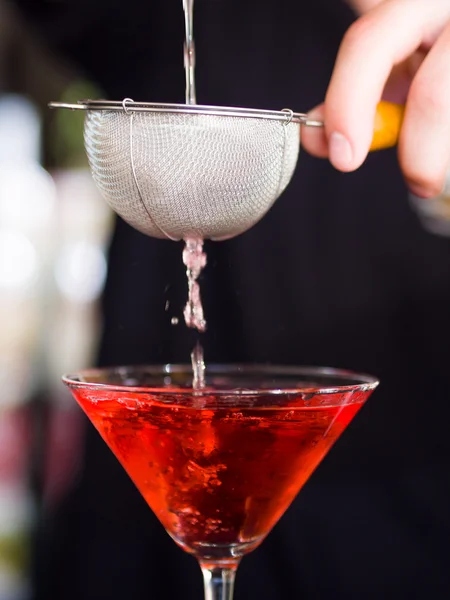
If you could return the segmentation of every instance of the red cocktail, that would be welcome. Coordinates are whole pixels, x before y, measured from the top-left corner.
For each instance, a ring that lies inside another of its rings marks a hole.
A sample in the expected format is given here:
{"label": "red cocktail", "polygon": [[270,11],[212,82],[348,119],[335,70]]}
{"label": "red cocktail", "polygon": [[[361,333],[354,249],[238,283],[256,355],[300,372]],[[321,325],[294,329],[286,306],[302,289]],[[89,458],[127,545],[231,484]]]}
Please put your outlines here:
{"label": "red cocktail", "polygon": [[377,385],[376,379],[333,370],[262,367],[208,367],[205,389],[193,391],[191,386],[192,372],[188,367],[167,366],[150,368],[128,368],[86,371],[65,379],[77,400],[132,479],[168,532],[181,547],[198,558],[204,571],[211,599],[231,598],[233,574],[241,557],[259,545],[285,511],[305,482]]}

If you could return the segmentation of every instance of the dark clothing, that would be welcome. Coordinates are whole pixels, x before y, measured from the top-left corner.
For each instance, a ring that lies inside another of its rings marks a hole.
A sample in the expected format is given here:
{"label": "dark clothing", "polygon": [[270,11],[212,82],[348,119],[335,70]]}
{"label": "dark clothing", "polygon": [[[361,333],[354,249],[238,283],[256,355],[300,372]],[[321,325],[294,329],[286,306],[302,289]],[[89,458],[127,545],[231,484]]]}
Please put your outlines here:
{"label": "dark clothing", "polygon": [[[328,163],[302,154],[292,184],[266,217],[248,233],[228,242],[207,244],[208,265],[201,282],[208,327],[204,340],[206,360],[327,365],[365,371],[379,376],[383,382],[260,549],[244,559],[237,577],[236,599],[398,599],[428,593],[434,598],[449,592],[450,486],[450,349],[450,240],[425,234],[411,210],[393,150],[373,154],[356,174],[337,174]],[[39,597],[48,600],[88,600],[130,598],[201,598],[201,576],[194,562],[171,541],[96,432],[88,426],[84,471],[74,493],[64,502],[47,531],[48,580]],[[197,88],[199,103],[306,111],[323,99],[339,43],[353,17],[346,5],[335,0],[196,0]],[[44,2],[20,0],[54,45],[80,63],[113,99],[183,102],[184,89],[182,52],[183,24],[181,0]],[[104,328],[100,356],[101,365],[187,361],[196,335],[170,323],[171,316],[180,316],[187,295],[179,244],[146,238],[119,220],[110,251],[110,270],[104,298]]]}

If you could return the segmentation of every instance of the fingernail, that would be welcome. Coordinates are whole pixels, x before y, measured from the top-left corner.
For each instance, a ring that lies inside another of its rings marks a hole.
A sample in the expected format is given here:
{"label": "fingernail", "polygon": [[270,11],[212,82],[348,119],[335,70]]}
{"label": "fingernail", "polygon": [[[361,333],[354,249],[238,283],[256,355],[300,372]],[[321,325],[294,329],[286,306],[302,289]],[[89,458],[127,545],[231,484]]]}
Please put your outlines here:
{"label": "fingernail", "polygon": [[329,158],[334,167],[339,170],[347,170],[352,163],[353,155],[352,147],[347,139],[343,134],[334,131],[329,138]]}

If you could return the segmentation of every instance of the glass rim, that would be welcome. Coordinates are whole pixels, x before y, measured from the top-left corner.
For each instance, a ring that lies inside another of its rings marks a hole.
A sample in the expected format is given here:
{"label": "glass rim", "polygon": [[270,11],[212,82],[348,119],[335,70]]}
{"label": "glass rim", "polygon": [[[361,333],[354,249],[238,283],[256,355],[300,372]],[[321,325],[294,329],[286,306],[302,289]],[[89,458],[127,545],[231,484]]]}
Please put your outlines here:
{"label": "glass rim", "polygon": [[[277,365],[230,363],[209,363],[206,368],[206,374],[223,375],[256,375],[260,373],[266,376],[318,377],[340,379],[345,380],[346,384],[321,385],[300,387],[276,386],[265,388],[227,388],[201,389],[195,390],[195,397],[208,396],[213,392],[215,396],[237,396],[271,395],[309,393],[320,395],[334,394],[350,391],[367,391],[374,390],[379,384],[379,379],[374,376],[349,370],[330,367]],[[192,396],[194,389],[175,385],[170,388],[154,385],[126,385],[114,383],[104,383],[97,381],[89,381],[89,378],[98,377],[109,372],[125,376],[133,373],[144,372],[150,375],[170,376],[172,374],[188,373],[192,375],[192,366],[188,364],[166,364],[112,366],[81,369],[72,373],[63,375],[61,381],[70,388],[100,389],[104,390],[147,394]],[[349,379],[355,381],[348,384]]]}

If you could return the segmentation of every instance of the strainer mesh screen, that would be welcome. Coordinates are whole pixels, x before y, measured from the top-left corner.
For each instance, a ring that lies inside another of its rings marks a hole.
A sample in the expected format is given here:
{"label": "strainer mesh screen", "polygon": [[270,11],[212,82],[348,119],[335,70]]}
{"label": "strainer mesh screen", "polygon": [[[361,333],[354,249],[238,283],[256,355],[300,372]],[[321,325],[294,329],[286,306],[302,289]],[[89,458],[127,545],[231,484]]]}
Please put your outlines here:
{"label": "strainer mesh screen", "polygon": [[101,111],[89,111],[86,118],[85,135],[86,148],[94,179],[111,207],[135,228],[149,235],[177,239],[189,236],[217,239],[232,237],[250,228],[264,215],[288,184],[296,165],[299,148],[299,125],[278,120],[205,114],[190,114]]}

